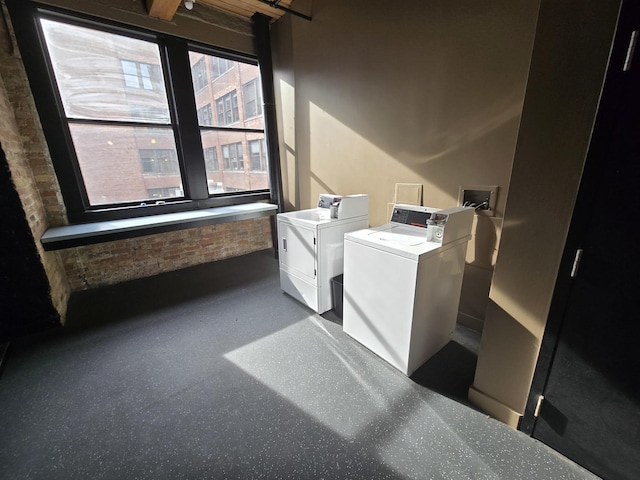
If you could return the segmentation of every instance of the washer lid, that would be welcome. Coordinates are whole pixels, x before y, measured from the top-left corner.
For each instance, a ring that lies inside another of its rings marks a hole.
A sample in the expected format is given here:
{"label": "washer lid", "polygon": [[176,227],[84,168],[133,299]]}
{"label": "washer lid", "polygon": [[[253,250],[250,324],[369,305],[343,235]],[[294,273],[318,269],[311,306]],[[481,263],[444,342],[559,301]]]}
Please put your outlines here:
{"label": "washer lid", "polygon": [[389,223],[382,226],[350,232],[345,234],[345,241],[350,241],[364,245],[393,254],[418,261],[422,256],[430,254],[441,248],[441,244],[433,242],[426,242],[426,229],[419,227]]}
{"label": "washer lid", "polygon": [[371,239],[380,242],[388,242],[402,247],[417,246],[425,242],[426,237],[424,229],[420,228],[393,227],[389,230],[381,231],[374,231],[369,234]]}

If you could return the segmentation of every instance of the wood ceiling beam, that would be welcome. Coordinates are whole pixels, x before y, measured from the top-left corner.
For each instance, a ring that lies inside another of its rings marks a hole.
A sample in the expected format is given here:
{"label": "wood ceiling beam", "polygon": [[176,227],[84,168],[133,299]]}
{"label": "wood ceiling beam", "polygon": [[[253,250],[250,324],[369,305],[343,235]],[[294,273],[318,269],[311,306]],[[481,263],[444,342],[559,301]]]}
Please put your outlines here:
{"label": "wood ceiling beam", "polygon": [[212,3],[219,7],[219,8],[237,13],[249,18],[257,11],[273,16],[273,9],[263,4],[257,3],[251,3],[240,0],[211,0]]}
{"label": "wood ceiling beam", "polygon": [[146,4],[149,16],[169,21],[173,18],[179,6],[182,2],[182,0],[146,0]]}

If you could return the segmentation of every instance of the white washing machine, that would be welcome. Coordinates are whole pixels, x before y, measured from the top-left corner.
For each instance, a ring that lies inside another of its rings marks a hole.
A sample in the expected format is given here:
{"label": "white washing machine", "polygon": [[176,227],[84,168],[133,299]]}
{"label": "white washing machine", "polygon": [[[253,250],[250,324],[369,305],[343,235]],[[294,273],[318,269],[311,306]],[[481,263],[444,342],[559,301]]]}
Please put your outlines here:
{"label": "white washing machine", "polygon": [[333,308],[330,279],[343,273],[344,241],[345,233],[365,228],[369,226],[368,207],[368,195],[364,194],[344,196],[322,194],[317,208],[278,214],[277,222],[279,249],[280,282],[282,290],[318,313],[323,313]]}
{"label": "white washing machine", "polygon": [[456,324],[467,246],[470,238],[474,209],[461,207],[444,210],[406,205],[395,205],[390,223],[345,234],[344,273],[343,328],[346,333],[406,375],[410,375],[448,342]]}

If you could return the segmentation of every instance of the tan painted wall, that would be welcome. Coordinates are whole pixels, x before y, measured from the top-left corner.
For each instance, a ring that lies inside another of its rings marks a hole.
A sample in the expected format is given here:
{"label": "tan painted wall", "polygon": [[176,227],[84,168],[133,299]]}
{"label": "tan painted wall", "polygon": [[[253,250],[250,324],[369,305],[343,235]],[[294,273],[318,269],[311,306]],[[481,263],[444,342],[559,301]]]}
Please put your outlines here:
{"label": "tan painted wall", "polygon": [[460,312],[481,327],[499,240],[533,42],[539,0],[502,1],[498,0],[418,0],[403,2],[401,6],[378,0],[313,0],[313,22],[285,16],[273,25],[273,35],[276,93],[279,100],[279,129],[284,191],[288,209],[312,208],[321,192],[370,194],[370,221],[373,226],[387,222],[387,204],[394,201],[395,183],[418,183],[424,186],[424,205],[445,208],[457,204],[460,184],[500,186],[495,217],[479,217],[469,247]]}
{"label": "tan painted wall", "polygon": [[469,398],[489,413],[515,427],[524,411],[550,306],[556,276],[570,274],[558,270],[592,129],[613,35],[620,0],[607,0],[593,2],[542,0],[527,90],[505,214],[501,241],[492,284],[474,383]]}

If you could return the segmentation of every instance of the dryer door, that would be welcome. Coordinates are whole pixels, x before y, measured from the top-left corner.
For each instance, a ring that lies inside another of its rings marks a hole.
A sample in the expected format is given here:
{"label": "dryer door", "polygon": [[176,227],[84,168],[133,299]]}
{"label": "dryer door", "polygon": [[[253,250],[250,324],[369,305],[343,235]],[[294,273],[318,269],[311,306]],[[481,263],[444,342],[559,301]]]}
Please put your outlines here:
{"label": "dryer door", "polygon": [[301,276],[313,281],[316,277],[316,259],[315,230],[300,227],[279,220],[278,226],[280,266],[296,276]]}

